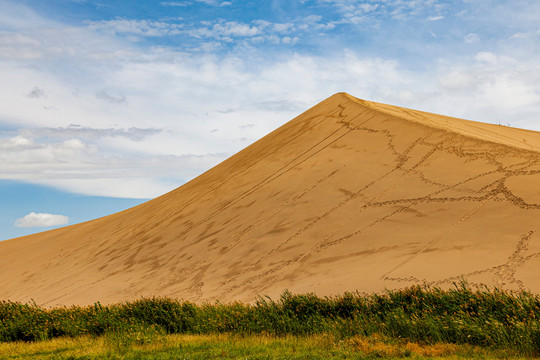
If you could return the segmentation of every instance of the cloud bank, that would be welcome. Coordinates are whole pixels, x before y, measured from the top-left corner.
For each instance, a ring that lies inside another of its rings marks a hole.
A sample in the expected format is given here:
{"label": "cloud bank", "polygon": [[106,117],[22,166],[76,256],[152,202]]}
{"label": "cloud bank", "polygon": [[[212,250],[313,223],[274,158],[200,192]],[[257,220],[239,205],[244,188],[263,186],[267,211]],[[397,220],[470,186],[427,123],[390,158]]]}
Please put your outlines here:
{"label": "cloud bank", "polygon": [[[167,14],[151,17],[145,12],[135,18],[124,14],[102,20],[95,16],[66,23],[14,1],[0,0],[0,95],[4,101],[0,109],[0,179],[24,180],[89,195],[143,198],[154,197],[183,184],[337,91],[345,91],[360,98],[475,120],[540,130],[540,48],[540,22],[537,17],[539,2],[520,0],[511,3],[506,1],[364,1],[318,0],[307,2],[274,2],[258,14],[241,2],[203,1],[168,1],[155,5]],[[245,10],[250,16],[237,16]]]}

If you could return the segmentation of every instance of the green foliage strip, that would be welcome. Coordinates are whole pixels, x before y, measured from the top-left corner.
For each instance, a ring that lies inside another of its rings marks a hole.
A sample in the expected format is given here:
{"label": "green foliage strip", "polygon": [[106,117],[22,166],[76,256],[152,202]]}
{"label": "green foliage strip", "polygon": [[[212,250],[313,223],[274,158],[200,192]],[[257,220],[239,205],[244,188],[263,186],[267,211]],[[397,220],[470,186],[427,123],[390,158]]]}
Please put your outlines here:
{"label": "green foliage strip", "polygon": [[376,334],[430,344],[441,342],[514,350],[526,355],[540,355],[540,297],[527,292],[513,293],[496,289],[472,290],[466,286],[459,286],[450,290],[415,286],[402,290],[388,291],[383,294],[364,295],[357,293],[346,293],[340,296],[320,298],[313,294],[296,295],[286,292],[276,301],[266,298],[259,298],[255,304],[234,303],[226,304],[219,303],[198,305],[193,303],[166,298],[150,298],[119,304],[104,306],[98,303],[92,306],[46,309],[36,305],[7,301],[0,302],[0,342],[45,340],[63,336],[74,337],[84,335],[98,336],[107,334],[135,332],[139,329],[153,329],[156,333],[171,334],[211,334],[216,333],[290,335],[307,335],[329,333],[338,338],[346,338],[356,335],[368,336]]}

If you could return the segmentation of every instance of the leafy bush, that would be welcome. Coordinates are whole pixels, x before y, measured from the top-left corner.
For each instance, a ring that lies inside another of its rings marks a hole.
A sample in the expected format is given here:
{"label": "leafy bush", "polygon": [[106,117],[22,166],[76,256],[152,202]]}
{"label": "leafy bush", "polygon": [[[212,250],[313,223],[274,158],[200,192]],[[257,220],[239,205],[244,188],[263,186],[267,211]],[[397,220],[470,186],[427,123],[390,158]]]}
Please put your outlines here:
{"label": "leafy bush", "polygon": [[144,341],[145,337],[158,333],[183,333],[202,334],[219,333],[291,335],[304,335],[327,333],[339,338],[346,338],[358,335],[367,336],[378,334],[431,344],[442,342],[446,343],[467,344],[516,350],[526,355],[540,355],[540,297],[527,292],[513,293],[496,289],[472,290],[463,284],[450,290],[415,286],[401,290],[388,291],[383,294],[362,295],[357,293],[346,293],[340,296],[320,298],[313,294],[292,294],[286,291],[278,300],[260,297],[254,304],[232,303],[198,304],[166,298],[150,298],[119,304],[105,306],[98,303],[92,306],[49,309],[43,309],[36,305],[7,301],[0,302],[0,341],[35,341],[65,336],[116,334],[127,341]]}

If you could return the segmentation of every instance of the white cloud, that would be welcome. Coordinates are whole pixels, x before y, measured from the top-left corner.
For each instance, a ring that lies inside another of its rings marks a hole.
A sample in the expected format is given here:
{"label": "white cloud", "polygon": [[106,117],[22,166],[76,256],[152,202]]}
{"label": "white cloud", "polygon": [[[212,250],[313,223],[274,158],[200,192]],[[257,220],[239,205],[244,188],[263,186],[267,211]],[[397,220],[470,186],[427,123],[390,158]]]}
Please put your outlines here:
{"label": "white cloud", "polygon": [[252,22],[258,27],[260,31],[266,31],[278,33],[282,34],[283,33],[289,33],[295,30],[295,25],[292,23],[273,23],[268,21],[262,20],[256,20]]}
{"label": "white cloud", "polygon": [[167,2],[160,2],[160,5],[166,6],[179,7],[185,7],[191,4],[191,3],[186,1],[180,2],[176,1],[172,2],[171,1]]}
{"label": "white cloud", "polygon": [[469,33],[464,37],[464,41],[469,44],[471,44],[476,43],[480,41],[480,38],[478,34],[474,33]]}
{"label": "white cloud", "polygon": [[100,90],[100,91],[96,93],[96,98],[106,101],[110,103],[117,104],[125,103],[126,99],[124,95],[112,95],[108,93],[108,92],[104,90]]}
{"label": "white cloud", "polygon": [[261,32],[257,27],[246,24],[240,23],[233,21],[229,22],[226,22],[214,24],[213,29],[213,33],[216,34],[226,36],[243,36],[243,37],[259,35]]}
{"label": "white cloud", "polygon": [[[178,186],[226,158],[335,92],[346,91],[361,98],[483,121],[494,121],[498,118],[526,127],[539,129],[540,60],[532,46],[517,52],[507,48],[479,52],[474,41],[469,45],[476,52],[432,60],[416,69],[399,59],[374,57],[359,49],[318,52],[285,51],[268,54],[262,45],[258,50],[253,44],[259,40],[263,45],[272,42],[285,48],[301,42],[304,34],[333,25],[319,14],[284,23],[264,21],[242,22],[217,20],[190,27],[161,22],[121,20],[93,23],[78,28],[37,20],[43,27],[38,30],[26,23],[26,28],[0,35],[0,45],[10,49],[7,54],[0,51],[0,99],[0,125],[13,130],[0,132],[0,178],[30,181],[86,194],[149,198]],[[189,47],[155,46],[138,48],[122,35],[165,36],[189,31],[207,45],[204,52],[191,51]],[[331,1],[343,8],[349,6],[361,16],[367,12],[385,11],[385,2],[343,2]],[[455,38],[461,44],[477,35],[465,30]],[[234,49],[222,46],[230,40]],[[253,126],[239,128],[239,123]]]}
{"label": "white cloud", "polygon": [[[14,138],[8,139],[8,143],[14,139],[21,139],[17,141],[29,141],[33,144],[32,138],[41,137],[46,137],[50,139],[81,138],[88,140],[96,140],[108,137],[112,138],[123,137],[135,141],[140,141],[150,136],[158,134],[163,130],[161,129],[147,128],[146,129],[133,127],[127,129],[119,128],[114,129],[114,128],[103,129],[95,128],[73,124],[67,127],[51,128],[34,128],[20,129],[19,132],[22,136],[18,136]],[[0,145],[2,142],[0,139]]]}
{"label": "white cloud", "polygon": [[23,168],[28,166],[33,167],[40,164],[44,167],[51,166],[66,166],[66,164],[84,166],[85,162],[97,152],[97,147],[94,145],[89,145],[78,139],[68,139],[58,142],[52,142],[38,143],[32,138],[25,137],[18,135],[17,137],[0,139],[0,148],[4,150],[0,154],[0,163],[2,168],[2,178],[6,178],[11,171],[12,168],[17,167]]}
{"label": "white cloud", "polygon": [[490,64],[494,64],[498,62],[498,58],[497,55],[491,52],[483,51],[485,52],[480,52],[476,54],[475,58],[477,61],[486,63]]}
{"label": "white cloud", "polygon": [[430,21],[438,21],[444,19],[444,16],[429,16],[428,19]]}
{"label": "white cloud", "polygon": [[321,15],[309,15],[300,21],[297,27],[302,30],[307,31],[330,30],[334,29],[336,27],[336,23],[332,21],[326,23],[322,22],[323,18]]}
{"label": "white cloud", "polygon": [[62,215],[58,215],[46,213],[39,213],[31,212],[23,217],[16,220],[14,225],[19,228],[40,227],[47,227],[65,225],[69,222],[69,217]]}
{"label": "white cloud", "polygon": [[449,73],[444,74],[439,77],[439,82],[444,89],[451,91],[461,91],[472,88],[470,87],[474,85],[475,77],[468,73],[459,71],[460,70],[455,70]]}
{"label": "white cloud", "polygon": [[[220,7],[228,6],[232,5],[232,2],[228,1],[206,0],[193,0],[196,2],[201,3],[212,6],[222,6]],[[170,1],[166,2],[161,2],[160,5],[166,6],[181,7],[185,7],[193,4],[193,1]]]}
{"label": "white cloud", "polygon": [[232,4],[231,2],[227,1],[209,0],[195,0],[196,2],[203,3],[208,5],[217,6],[228,6]]}
{"label": "white cloud", "polygon": [[31,92],[26,95],[30,98],[38,98],[46,96],[44,90],[37,87],[34,87]]}
{"label": "white cloud", "polygon": [[92,196],[99,196],[117,198],[148,199],[162,195],[177,188],[180,185],[176,179],[162,179],[155,177],[121,177],[118,173],[113,177],[96,177],[96,174],[89,173],[87,178],[74,176],[71,178],[61,178],[36,180],[31,182],[36,184],[49,186],[63,191]]}
{"label": "white cloud", "polygon": [[124,19],[116,19],[114,20],[107,20],[91,22],[87,22],[89,29],[94,30],[104,31],[111,34],[132,34],[150,37],[153,37],[169,35],[177,35],[182,33],[182,25],[178,24],[158,21]]}
{"label": "white cloud", "polygon": [[4,150],[8,151],[12,149],[21,149],[33,147],[35,145],[33,139],[27,137],[21,136],[15,136],[15,137],[0,140],[0,148]]}
{"label": "white cloud", "polygon": [[540,94],[537,90],[537,87],[524,81],[519,80],[507,73],[494,75],[490,82],[484,83],[481,89],[481,95],[485,98],[499,105],[498,107],[504,110],[511,110],[536,104],[540,101]]}
{"label": "white cloud", "polygon": [[515,33],[509,38],[512,39],[524,39],[529,37],[533,34],[529,33]]}
{"label": "white cloud", "polygon": [[[296,55],[279,61],[251,63],[249,58],[243,59],[232,54],[223,57],[188,55],[164,49],[154,49],[146,54],[148,61],[127,61],[109,68],[98,65],[85,68],[94,74],[92,81],[73,84],[59,81],[48,72],[32,72],[29,81],[16,77],[26,73],[5,68],[0,73],[7,81],[0,91],[7,100],[0,111],[0,119],[12,119],[14,124],[27,124],[14,134],[0,138],[0,166],[3,178],[31,181],[87,194],[149,198],[182,184],[335,92],[345,91],[362,98],[483,121],[493,121],[498,117],[519,118],[524,127],[534,127],[540,81],[535,58],[518,66],[512,58],[487,51],[428,71],[411,71],[398,61],[363,56],[352,50],[338,52],[332,56]],[[130,100],[120,104],[95,98],[101,88]],[[27,98],[28,90],[36,83],[47,89],[47,97]],[[256,124],[253,128],[238,129],[238,124]],[[57,110],[46,110],[43,106],[53,107]]]}
{"label": "white cloud", "polygon": [[299,41],[299,38],[297,37],[293,37],[293,38],[286,36],[281,39],[281,41],[282,43],[287,44],[294,44]]}
{"label": "white cloud", "polygon": [[[429,12],[435,9],[441,10],[436,0],[422,1],[385,0],[372,0],[368,1],[362,0],[317,0],[318,3],[329,5],[335,8],[343,17],[342,21],[354,23],[358,23],[367,19],[367,16],[377,15],[383,17],[404,20],[417,15],[423,12]],[[428,20],[434,21],[444,19],[443,15],[440,14],[436,15],[428,15]]]}
{"label": "white cloud", "polygon": [[358,4],[358,8],[365,13],[369,13],[375,11],[379,8],[381,4],[373,3],[375,4],[362,3],[360,4]]}
{"label": "white cloud", "polygon": [[[117,19],[108,21],[87,22],[87,29],[111,36],[121,35],[136,43],[139,37],[188,36],[192,39],[203,39],[210,38],[221,42],[230,43],[234,40],[252,40],[256,42],[270,42],[279,43],[279,36],[286,35],[290,38],[299,38],[291,35],[297,34],[297,30],[308,31],[335,28],[335,23],[318,23],[312,19],[308,21],[303,20],[298,27],[293,23],[274,23],[263,20],[255,20],[250,23],[218,19],[214,21],[206,21],[196,24],[181,24],[166,22],[142,20]],[[12,50],[13,56],[21,57],[20,51]],[[29,58],[33,53],[28,50]],[[294,44],[286,40],[285,44]]]}
{"label": "white cloud", "polygon": [[[0,138],[0,166],[2,170],[0,178],[7,179],[22,180],[51,186],[69,191],[91,195],[138,198],[151,198],[162,194],[178,186],[226,158],[225,154],[185,155],[169,155],[145,153],[135,155],[140,151],[135,144],[140,143],[148,134],[144,133],[140,134],[134,129],[125,132],[87,129],[29,129],[19,131],[25,134],[9,138]],[[89,143],[76,138],[65,138],[73,134],[86,135]],[[150,143],[144,147],[157,148]]]}
{"label": "white cloud", "polygon": [[28,7],[21,4],[19,2],[2,0],[0,3],[2,10],[0,13],[0,24],[2,24],[2,29],[18,29],[25,28],[29,26],[41,27],[44,26],[50,26],[53,22],[37,14]]}

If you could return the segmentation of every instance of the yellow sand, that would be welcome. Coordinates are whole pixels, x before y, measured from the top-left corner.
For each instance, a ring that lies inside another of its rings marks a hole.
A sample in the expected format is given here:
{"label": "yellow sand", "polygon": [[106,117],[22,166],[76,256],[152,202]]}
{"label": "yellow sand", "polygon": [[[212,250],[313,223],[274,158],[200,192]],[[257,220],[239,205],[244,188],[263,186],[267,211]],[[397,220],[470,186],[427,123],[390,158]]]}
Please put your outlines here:
{"label": "yellow sand", "polygon": [[330,295],[355,290],[370,292],[416,284],[449,285],[463,278],[474,284],[480,283],[514,290],[525,289],[540,293],[540,133],[463,120],[356,99],[339,92],[192,181],[167,194],[129,210],[89,222],[21,238],[0,242],[0,299],[30,301],[47,306],[117,302],[148,296],[166,296],[196,301],[253,301],[258,294],[276,297],[284,290]]}

